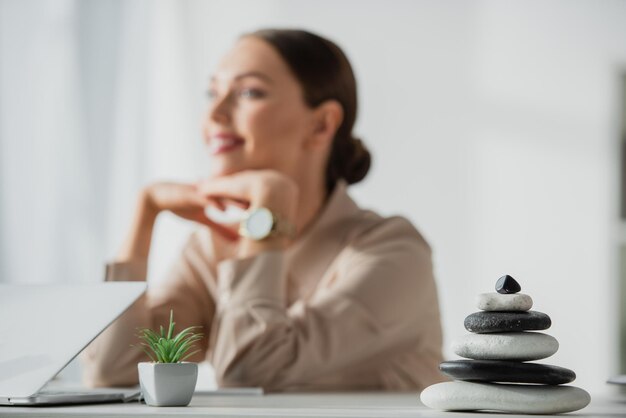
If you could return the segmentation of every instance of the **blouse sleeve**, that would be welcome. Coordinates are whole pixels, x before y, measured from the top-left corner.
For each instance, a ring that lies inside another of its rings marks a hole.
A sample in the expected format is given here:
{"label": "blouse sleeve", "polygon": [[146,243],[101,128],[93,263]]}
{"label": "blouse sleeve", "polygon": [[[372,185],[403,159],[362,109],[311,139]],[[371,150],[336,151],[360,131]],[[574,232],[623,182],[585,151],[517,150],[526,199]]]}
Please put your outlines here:
{"label": "blouse sleeve", "polygon": [[[214,311],[214,303],[207,287],[207,279],[211,274],[208,268],[207,257],[203,252],[197,233],[194,233],[184,247],[182,254],[173,266],[165,280],[156,286],[149,286],[147,292],[86,348],[81,356],[83,371],[83,382],[90,387],[113,386],[132,386],[138,383],[137,362],[150,360],[139,347],[139,341],[136,335],[139,328],[147,327],[152,328],[162,325],[166,327],[169,321],[170,309],[174,309],[175,333],[189,326],[201,326],[205,337],[195,346],[201,350],[189,361],[202,361],[206,355],[207,342]],[[107,264],[105,281],[145,281],[147,269],[145,260],[134,260],[128,262]]]}
{"label": "blouse sleeve", "polygon": [[218,264],[218,284],[221,296],[218,302],[216,326],[211,339],[214,345],[212,360],[220,386],[261,386],[270,391],[296,386],[331,373],[336,373],[417,341],[423,341],[425,356],[432,358],[432,370],[436,369],[440,358],[441,336],[437,298],[429,247],[410,223],[402,218],[391,218],[381,222],[349,243],[339,254],[335,280],[312,300],[295,304],[288,308],[286,302],[286,276],[284,255],[279,252],[267,252],[245,260],[229,260]]}

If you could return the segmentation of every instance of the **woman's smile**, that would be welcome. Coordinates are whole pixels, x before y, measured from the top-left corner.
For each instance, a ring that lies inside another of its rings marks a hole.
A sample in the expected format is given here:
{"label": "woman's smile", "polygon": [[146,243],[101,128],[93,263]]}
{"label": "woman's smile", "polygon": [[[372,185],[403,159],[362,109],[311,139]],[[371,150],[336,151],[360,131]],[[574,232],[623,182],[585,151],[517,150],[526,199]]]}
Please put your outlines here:
{"label": "woman's smile", "polygon": [[226,132],[221,132],[211,135],[207,139],[207,143],[210,155],[214,156],[217,155],[227,153],[239,148],[245,144],[245,140],[241,137],[235,134]]}

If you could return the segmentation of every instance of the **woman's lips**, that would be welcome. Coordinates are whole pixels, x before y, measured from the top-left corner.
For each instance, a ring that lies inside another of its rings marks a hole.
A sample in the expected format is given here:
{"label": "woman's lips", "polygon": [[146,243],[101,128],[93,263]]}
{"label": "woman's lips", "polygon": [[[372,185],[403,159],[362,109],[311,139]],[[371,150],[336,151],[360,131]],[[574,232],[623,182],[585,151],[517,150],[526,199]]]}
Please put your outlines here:
{"label": "woman's lips", "polygon": [[244,139],[235,135],[222,133],[211,136],[208,142],[209,153],[212,155],[216,155],[228,152],[233,150],[244,144]]}

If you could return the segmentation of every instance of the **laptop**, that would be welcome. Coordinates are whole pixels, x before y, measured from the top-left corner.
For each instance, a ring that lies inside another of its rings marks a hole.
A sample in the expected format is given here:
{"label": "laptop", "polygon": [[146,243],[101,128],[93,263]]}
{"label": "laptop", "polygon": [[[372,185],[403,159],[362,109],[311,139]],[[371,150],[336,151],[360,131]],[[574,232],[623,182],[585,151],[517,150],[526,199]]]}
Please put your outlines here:
{"label": "laptop", "polygon": [[109,282],[94,284],[26,285],[0,284],[0,405],[42,405],[126,401],[138,398],[139,389],[126,390],[118,389],[88,390],[81,392],[46,391],[45,386],[92,341],[143,294],[147,286],[146,282]]}

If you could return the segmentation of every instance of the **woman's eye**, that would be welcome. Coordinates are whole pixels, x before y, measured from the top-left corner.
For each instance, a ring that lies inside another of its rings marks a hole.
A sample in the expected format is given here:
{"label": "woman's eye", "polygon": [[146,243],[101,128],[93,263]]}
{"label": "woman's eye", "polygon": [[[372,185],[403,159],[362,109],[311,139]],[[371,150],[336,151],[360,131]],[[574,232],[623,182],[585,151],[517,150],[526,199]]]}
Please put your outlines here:
{"label": "woman's eye", "polygon": [[258,89],[243,89],[239,91],[239,97],[243,98],[247,98],[254,99],[261,98],[265,96],[264,92]]}
{"label": "woman's eye", "polygon": [[[250,99],[256,99],[264,97],[266,95],[264,91],[257,89],[249,88],[251,89],[242,89],[238,91],[232,93],[241,98]],[[216,89],[210,89],[206,91],[206,97],[211,101],[215,100],[219,95]]]}

